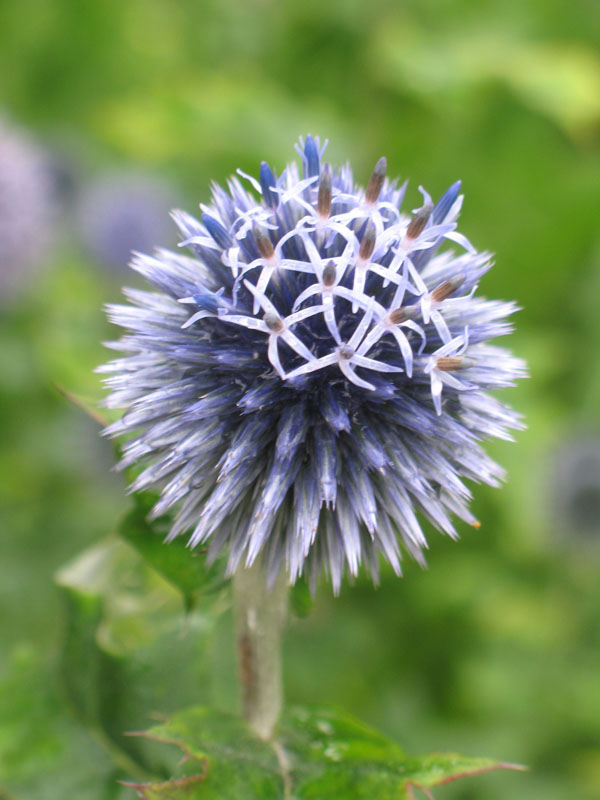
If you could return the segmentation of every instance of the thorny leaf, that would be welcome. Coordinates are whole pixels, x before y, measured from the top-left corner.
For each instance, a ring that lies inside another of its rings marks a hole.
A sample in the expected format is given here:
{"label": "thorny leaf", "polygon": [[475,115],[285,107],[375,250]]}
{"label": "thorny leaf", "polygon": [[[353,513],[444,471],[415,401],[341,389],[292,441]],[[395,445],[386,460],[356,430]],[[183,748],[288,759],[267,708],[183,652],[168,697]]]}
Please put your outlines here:
{"label": "thorny leaf", "polygon": [[329,709],[292,709],[284,714],[273,741],[267,742],[255,736],[242,720],[232,715],[205,708],[197,707],[180,712],[168,722],[138,735],[175,746],[184,753],[173,778],[159,783],[129,784],[143,800],[319,800],[412,800],[416,788],[429,794],[429,789],[457,779],[499,769],[523,769],[519,766],[482,758],[470,758],[453,754],[432,754],[409,758],[397,744],[343,712]]}

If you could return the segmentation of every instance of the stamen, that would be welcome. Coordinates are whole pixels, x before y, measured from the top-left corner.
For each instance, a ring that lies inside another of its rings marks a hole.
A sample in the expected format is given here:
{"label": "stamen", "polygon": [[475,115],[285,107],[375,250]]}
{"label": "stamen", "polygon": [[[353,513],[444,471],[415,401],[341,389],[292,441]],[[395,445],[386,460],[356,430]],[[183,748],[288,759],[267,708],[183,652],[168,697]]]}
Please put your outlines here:
{"label": "stamen", "polygon": [[387,161],[385,157],[381,157],[375,166],[368,183],[365,193],[365,202],[369,205],[374,205],[378,199],[382,188],[386,173],[387,165]]}
{"label": "stamen", "polygon": [[407,314],[408,308],[400,307],[395,309],[390,312],[388,317],[391,324],[400,324],[406,321],[410,318],[408,312]]}
{"label": "stamen", "polygon": [[270,331],[274,333],[280,333],[284,330],[284,326],[283,322],[280,317],[275,314],[271,312],[267,312],[263,318],[265,323]]}
{"label": "stamen", "polygon": [[375,247],[377,233],[374,223],[370,220],[368,223],[360,245],[359,254],[359,259],[364,262],[368,261],[372,255]]}
{"label": "stamen", "polygon": [[329,164],[325,164],[321,174],[319,183],[317,208],[320,219],[327,219],[330,215],[332,200],[332,179]]}
{"label": "stamen", "polygon": [[460,370],[472,367],[476,363],[474,359],[463,356],[449,356],[445,357],[441,357],[437,359],[436,364],[437,369],[444,371],[449,371]]}
{"label": "stamen", "polygon": [[354,357],[354,352],[353,348],[348,346],[347,344],[343,344],[338,348],[339,356],[344,360],[350,360]]}
{"label": "stamen", "polygon": [[252,230],[255,241],[260,254],[267,261],[273,259],[275,252],[269,236],[258,225],[253,224]]}
{"label": "stamen", "polygon": [[465,275],[459,274],[439,284],[431,293],[431,299],[435,302],[441,302],[449,297],[465,282]]}
{"label": "stamen", "polygon": [[337,273],[334,262],[330,261],[326,266],[323,271],[322,278],[323,286],[329,288],[333,286],[335,282]]}
{"label": "stamen", "polygon": [[413,217],[408,226],[406,233],[406,238],[410,240],[414,240],[418,238],[426,226],[432,212],[432,205],[428,203],[421,208]]}

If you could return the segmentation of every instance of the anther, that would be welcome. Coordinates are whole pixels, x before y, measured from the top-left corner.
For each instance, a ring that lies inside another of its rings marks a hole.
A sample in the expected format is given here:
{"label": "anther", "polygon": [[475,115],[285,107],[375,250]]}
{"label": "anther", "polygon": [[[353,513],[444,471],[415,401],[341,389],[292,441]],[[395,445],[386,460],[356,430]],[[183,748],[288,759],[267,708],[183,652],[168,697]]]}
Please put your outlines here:
{"label": "anther", "polygon": [[400,307],[391,311],[388,316],[389,320],[391,324],[400,324],[408,320],[409,318],[405,308]]}
{"label": "anther", "polygon": [[382,188],[386,173],[387,165],[387,161],[385,157],[381,157],[375,166],[368,183],[365,193],[365,202],[369,205],[374,205],[378,199]]}
{"label": "anther", "polygon": [[359,253],[359,259],[364,262],[368,261],[372,255],[375,247],[376,239],[376,228],[373,222],[369,221],[367,224],[366,229],[360,244]]}
{"label": "anther", "polygon": [[322,276],[322,280],[324,287],[330,288],[334,285],[336,278],[337,274],[335,265],[333,261],[330,261],[324,268]]}
{"label": "anther", "polygon": [[283,321],[275,314],[271,312],[267,312],[263,318],[265,323],[270,331],[274,333],[280,333],[283,331],[284,327]]}
{"label": "anther", "polygon": [[391,311],[388,316],[388,319],[391,324],[400,324],[409,320],[413,320],[420,315],[420,308],[416,305],[411,305],[409,306],[399,307]]}
{"label": "anther", "polygon": [[436,368],[442,371],[451,371],[460,370],[472,367],[476,363],[474,359],[463,356],[449,356],[447,357],[441,357],[437,359]]}
{"label": "anther", "polygon": [[338,349],[339,355],[343,360],[351,360],[354,355],[354,350],[346,344],[342,344]]}
{"label": "anther", "polygon": [[439,284],[431,293],[431,299],[435,302],[441,302],[451,296],[465,281],[465,275],[459,274]]}
{"label": "anther", "polygon": [[255,223],[252,228],[253,235],[260,254],[265,260],[270,261],[274,256],[275,252],[268,234]]}
{"label": "anther", "polygon": [[332,179],[329,164],[325,164],[320,176],[318,192],[318,201],[317,206],[318,214],[321,219],[326,219],[330,216],[332,197]]}
{"label": "anther", "polygon": [[406,233],[406,238],[412,240],[417,239],[418,237],[423,231],[427,224],[432,212],[432,205],[428,203],[420,209],[417,212],[409,223]]}

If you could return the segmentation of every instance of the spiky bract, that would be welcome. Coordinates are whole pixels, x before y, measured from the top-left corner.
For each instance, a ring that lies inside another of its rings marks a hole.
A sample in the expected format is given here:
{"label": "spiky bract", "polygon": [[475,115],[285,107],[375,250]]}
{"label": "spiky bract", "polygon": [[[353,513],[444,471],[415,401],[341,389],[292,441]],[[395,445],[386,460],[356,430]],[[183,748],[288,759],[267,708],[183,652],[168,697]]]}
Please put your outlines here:
{"label": "spiky bract", "polygon": [[462,478],[497,485],[503,471],[487,457],[478,442],[489,437],[511,438],[508,429],[520,427],[518,415],[487,393],[524,375],[524,363],[486,340],[509,333],[514,304],[475,297],[478,281],[491,265],[489,253],[478,253],[455,228],[462,201],[457,182],[434,204],[422,188],[423,204],[412,216],[399,210],[405,189],[385,179],[386,159],[379,160],[364,191],[355,185],[349,166],[335,169],[323,164],[321,143],[309,136],[299,146],[303,172],[292,162],[279,177],[263,162],[258,180],[240,173],[249,188],[233,177],[226,190],[214,185],[212,206],[202,206],[201,222],[180,211],[173,215],[193,258],[159,249],[154,256],[136,255],[131,265],[155,287],[155,293],[126,289],[129,305],[110,306],[110,319],[129,331],[114,347],[126,355],[101,369],[109,374],[109,407],[127,409],[122,419],[108,428],[110,435],[136,434],[126,442],[121,466],[144,465],[131,489],[161,488],[154,516],[176,509],[170,537],[186,533],[192,546],[207,542],[210,558],[227,548],[230,571],[263,553],[272,579],[285,564],[292,581],[307,571],[313,583],[323,567],[337,592],[345,569],[354,575],[364,562],[376,578],[380,553],[400,572],[400,542],[419,561],[426,543],[417,514],[453,537],[452,514],[477,525],[468,507],[470,493]]}

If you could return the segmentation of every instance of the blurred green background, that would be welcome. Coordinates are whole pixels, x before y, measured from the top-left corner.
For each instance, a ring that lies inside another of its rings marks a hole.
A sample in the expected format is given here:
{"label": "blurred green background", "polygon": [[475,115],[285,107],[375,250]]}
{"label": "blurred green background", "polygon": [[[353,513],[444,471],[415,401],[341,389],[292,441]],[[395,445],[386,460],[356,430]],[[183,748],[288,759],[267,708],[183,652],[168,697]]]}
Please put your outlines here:
{"label": "blurred green background", "polygon": [[[361,183],[382,153],[388,157],[389,173],[410,179],[408,208],[419,205],[419,183],[436,196],[461,177],[466,197],[460,228],[478,248],[495,251],[497,263],[480,288],[488,297],[516,298],[523,307],[510,346],[529,361],[532,377],[505,397],[526,414],[528,428],[514,445],[493,443],[489,450],[509,471],[508,483],[500,492],[475,486],[475,512],[483,523],[479,532],[462,525],[459,544],[431,532],[428,570],[407,563],[402,581],[386,573],[377,591],[361,579],[335,599],[322,587],[311,615],[291,622],[285,652],[288,701],[337,704],[394,737],[411,753],[440,749],[527,763],[528,774],[494,774],[439,790],[439,798],[556,800],[600,797],[600,369],[598,365],[600,272],[600,14],[596,0],[405,0],[301,0],[97,0],[0,0],[0,240],[10,228],[24,249],[42,238],[37,259],[19,262],[19,246],[0,268],[13,276],[0,301],[0,798],[132,798],[116,781],[145,758],[121,732],[147,726],[149,712],[167,712],[196,700],[234,708],[234,669],[226,598],[217,621],[204,603],[185,621],[179,595],[117,538],[106,540],[129,503],[121,479],[110,471],[113,455],[94,422],[60,397],[56,384],[95,402],[103,395],[93,368],[108,357],[100,341],[113,337],[100,306],[119,297],[121,284],[134,282],[111,250],[131,212],[131,228],[168,240],[155,215],[173,204],[193,211],[209,198],[209,181],[222,181],[238,166],[254,174],[265,157],[279,170],[293,157],[296,138],[308,132],[330,139],[329,160],[350,160]],[[42,152],[50,185],[46,213],[28,218],[28,202],[15,218],[6,186],[25,186],[7,144],[8,132],[26,139],[25,152]]]}

